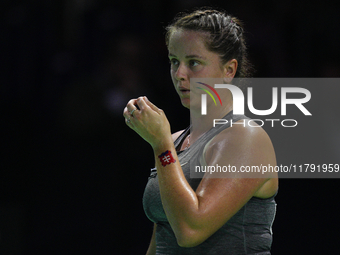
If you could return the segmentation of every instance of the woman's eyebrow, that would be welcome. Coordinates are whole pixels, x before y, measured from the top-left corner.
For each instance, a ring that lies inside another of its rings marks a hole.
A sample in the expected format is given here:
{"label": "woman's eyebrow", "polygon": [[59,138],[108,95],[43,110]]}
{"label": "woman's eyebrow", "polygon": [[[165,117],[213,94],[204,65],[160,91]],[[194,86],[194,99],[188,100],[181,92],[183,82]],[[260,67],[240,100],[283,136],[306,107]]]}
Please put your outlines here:
{"label": "woman's eyebrow", "polygon": [[205,57],[198,55],[194,55],[196,54],[192,55],[188,55],[184,58],[194,58],[207,59]]}
{"label": "woman's eyebrow", "polygon": [[[193,54],[194,55],[188,55],[184,57],[188,59],[189,58],[197,58],[204,59],[205,61],[206,58],[202,56]],[[175,57],[177,56],[171,53],[170,52],[168,56],[171,57]]]}

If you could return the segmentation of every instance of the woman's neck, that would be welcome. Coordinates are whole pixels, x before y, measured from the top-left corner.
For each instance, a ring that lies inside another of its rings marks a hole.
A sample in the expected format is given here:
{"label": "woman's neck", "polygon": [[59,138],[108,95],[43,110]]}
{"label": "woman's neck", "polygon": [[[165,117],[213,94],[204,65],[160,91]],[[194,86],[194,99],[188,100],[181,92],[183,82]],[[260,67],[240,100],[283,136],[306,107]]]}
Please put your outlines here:
{"label": "woman's neck", "polygon": [[214,125],[214,120],[218,119],[222,119],[225,116],[231,111],[233,110],[233,104],[232,100],[227,100],[228,103],[224,103],[223,106],[215,107],[208,107],[206,115],[202,115],[199,109],[199,111],[190,110],[191,124],[190,137],[191,143],[195,142],[198,139],[205,133],[211,129]]}

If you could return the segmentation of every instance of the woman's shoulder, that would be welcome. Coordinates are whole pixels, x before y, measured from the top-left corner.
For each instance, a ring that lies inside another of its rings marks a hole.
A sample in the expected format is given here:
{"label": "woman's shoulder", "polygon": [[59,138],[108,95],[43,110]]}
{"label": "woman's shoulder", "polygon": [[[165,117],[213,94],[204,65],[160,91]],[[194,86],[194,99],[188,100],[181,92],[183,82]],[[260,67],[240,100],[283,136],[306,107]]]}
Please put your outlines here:
{"label": "woman's shoulder", "polygon": [[216,159],[224,161],[229,161],[240,166],[243,165],[258,165],[269,164],[273,166],[276,165],[276,158],[273,145],[268,135],[263,128],[258,125],[253,121],[249,122],[247,120],[246,125],[242,125],[242,119],[238,123],[222,131],[213,138],[207,145],[205,155],[206,162],[214,162]]}
{"label": "woman's shoulder", "polygon": [[228,143],[241,146],[246,144],[251,145],[261,146],[266,144],[272,146],[271,140],[265,130],[254,121],[245,121],[241,119],[228,128],[222,131],[214,137],[211,144],[213,144],[217,142]]}
{"label": "woman's shoulder", "polygon": [[[263,166],[276,166],[276,157],[273,145],[268,135],[265,130],[254,122],[252,120],[249,125],[234,125],[222,131],[211,140],[205,154],[205,159],[208,164],[210,163],[217,162],[221,165],[228,165],[235,166],[235,168],[239,170],[248,169],[256,169]],[[256,197],[263,198],[267,198],[273,195],[277,190],[278,187],[277,172],[271,173],[268,173],[256,175],[250,175],[254,177],[266,179],[266,180],[254,195]],[[240,177],[244,177],[243,172],[240,171]],[[242,123],[241,119],[238,123]]]}

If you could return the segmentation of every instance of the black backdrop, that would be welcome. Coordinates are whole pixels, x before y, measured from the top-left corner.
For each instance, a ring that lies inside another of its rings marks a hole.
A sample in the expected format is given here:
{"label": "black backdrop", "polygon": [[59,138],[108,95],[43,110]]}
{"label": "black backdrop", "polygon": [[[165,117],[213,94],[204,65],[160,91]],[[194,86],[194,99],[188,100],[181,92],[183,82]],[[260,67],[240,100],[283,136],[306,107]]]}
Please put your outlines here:
{"label": "black backdrop", "polygon": [[[144,254],[151,236],[152,224],[144,214],[141,202],[150,167],[154,165],[151,147],[125,126],[122,111],[128,99],[144,95],[165,111],[174,131],[182,129],[189,124],[189,113],[182,108],[171,83],[163,27],[180,11],[206,5],[223,8],[244,21],[247,33],[250,58],[256,69],[255,77],[338,77],[340,72],[339,23],[337,8],[327,1],[314,5],[307,1],[245,1],[223,2],[202,0],[194,1],[96,1],[92,0],[72,1],[6,1],[2,2],[0,39],[2,70],[0,95],[2,118],[1,188],[0,213],[1,254]],[[337,231],[339,227],[337,195],[339,191],[339,179],[282,179],[277,199],[278,209],[274,227],[273,254],[338,254]],[[339,146],[331,147],[320,142],[318,133],[307,136],[302,132],[300,138],[307,142],[313,137],[314,154],[308,155],[311,164],[316,157],[324,163],[336,163],[340,151]],[[272,139],[277,150],[279,163],[286,162],[303,152],[293,148],[276,133]],[[322,139],[340,141],[336,130],[322,134]],[[314,102],[321,107],[329,103],[329,99],[321,98]]]}

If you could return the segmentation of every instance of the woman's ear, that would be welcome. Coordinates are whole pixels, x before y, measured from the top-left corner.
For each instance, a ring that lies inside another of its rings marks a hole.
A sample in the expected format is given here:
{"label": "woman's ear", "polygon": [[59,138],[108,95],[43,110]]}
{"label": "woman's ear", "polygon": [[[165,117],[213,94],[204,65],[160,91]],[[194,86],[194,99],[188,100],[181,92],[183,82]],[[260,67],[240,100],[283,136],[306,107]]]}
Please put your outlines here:
{"label": "woman's ear", "polygon": [[229,60],[224,66],[224,74],[225,78],[230,79],[234,78],[235,75],[237,70],[238,64],[237,60],[235,59],[231,59],[233,60]]}

